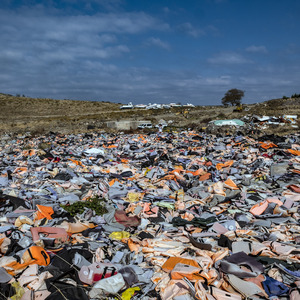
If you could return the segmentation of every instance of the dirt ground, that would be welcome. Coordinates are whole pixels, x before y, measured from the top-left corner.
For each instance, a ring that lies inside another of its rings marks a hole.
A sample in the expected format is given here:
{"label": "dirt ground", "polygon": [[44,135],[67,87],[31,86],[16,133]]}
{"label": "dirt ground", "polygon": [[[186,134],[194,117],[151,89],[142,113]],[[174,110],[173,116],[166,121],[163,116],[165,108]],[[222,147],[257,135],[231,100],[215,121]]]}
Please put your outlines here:
{"label": "dirt ground", "polygon": [[[245,105],[245,109],[241,112],[234,112],[234,107],[212,106],[196,106],[195,108],[179,107],[168,109],[148,110],[142,109],[120,110],[120,103],[70,100],[37,99],[24,97],[17,97],[0,93],[0,134],[10,133],[11,134],[21,134],[25,133],[38,134],[44,134],[51,131],[60,133],[81,132],[92,130],[111,130],[105,126],[107,121],[136,120],[147,120],[156,125],[161,119],[172,122],[172,127],[177,128],[187,128],[200,129],[206,126],[209,121],[216,119],[225,119],[240,118],[246,115],[256,114],[259,115],[272,115],[276,116],[284,114],[295,114],[300,115],[300,99],[289,99],[287,100],[277,99],[257,104]],[[272,127],[271,131],[278,134],[283,134],[299,130],[297,129],[285,126],[277,129]]]}

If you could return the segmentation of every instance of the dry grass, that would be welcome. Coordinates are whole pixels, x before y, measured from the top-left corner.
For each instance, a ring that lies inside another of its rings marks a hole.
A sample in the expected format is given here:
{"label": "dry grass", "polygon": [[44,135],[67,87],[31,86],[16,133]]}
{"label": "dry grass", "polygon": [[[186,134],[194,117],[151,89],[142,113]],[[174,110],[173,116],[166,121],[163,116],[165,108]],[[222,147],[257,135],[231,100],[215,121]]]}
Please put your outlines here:
{"label": "dry grass", "polygon": [[[209,121],[216,119],[226,119],[239,118],[250,114],[278,116],[284,114],[296,114],[300,116],[300,98],[296,99],[276,99],[257,104],[247,105],[249,111],[235,112],[233,107],[213,106],[200,106],[193,108],[180,107],[169,109],[147,110],[140,109],[128,110],[120,110],[120,103],[88,101],[68,100],[38,99],[23,97],[17,97],[0,93],[0,133],[8,132],[17,133],[29,132],[37,134],[46,133],[50,131],[59,132],[79,132],[88,131],[88,128],[94,128],[91,130],[108,130],[105,126],[105,121],[132,120],[148,120],[155,124],[161,119],[168,121],[173,121],[172,126],[176,128],[189,127],[187,128],[199,129],[206,126]],[[276,126],[278,127],[267,129],[279,134],[288,133],[297,130],[289,126]]]}

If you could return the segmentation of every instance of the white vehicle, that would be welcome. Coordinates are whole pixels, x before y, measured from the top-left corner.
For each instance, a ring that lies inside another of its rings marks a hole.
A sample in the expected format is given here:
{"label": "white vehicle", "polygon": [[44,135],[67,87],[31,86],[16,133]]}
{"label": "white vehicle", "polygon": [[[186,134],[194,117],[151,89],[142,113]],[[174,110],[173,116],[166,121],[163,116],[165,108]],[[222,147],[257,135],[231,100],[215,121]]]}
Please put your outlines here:
{"label": "white vehicle", "polygon": [[132,103],[133,102],[128,102],[130,103],[121,106],[120,109],[133,109],[134,107]]}
{"label": "white vehicle", "polygon": [[149,129],[153,128],[152,123],[145,123],[141,124],[137,127],[140,129],[149,128]]}

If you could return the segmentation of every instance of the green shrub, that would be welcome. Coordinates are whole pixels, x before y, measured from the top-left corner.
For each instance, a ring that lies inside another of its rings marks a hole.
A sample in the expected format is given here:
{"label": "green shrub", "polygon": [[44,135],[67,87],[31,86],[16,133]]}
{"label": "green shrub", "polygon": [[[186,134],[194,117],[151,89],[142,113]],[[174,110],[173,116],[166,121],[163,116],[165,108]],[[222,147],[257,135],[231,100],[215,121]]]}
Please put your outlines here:
{"label": "green shrub", "polygon": [[86,201],[78,201],[70,205],[60,205],[63,209],[70,213],[71,216],[75,216],[77,214],[81,214],[84,212],[85,208],[89,208],[95,211],[96,215],[102,215],[108,212],[103,202],[106,200],[104,198],[100,198],[97,196],[94,197]]}

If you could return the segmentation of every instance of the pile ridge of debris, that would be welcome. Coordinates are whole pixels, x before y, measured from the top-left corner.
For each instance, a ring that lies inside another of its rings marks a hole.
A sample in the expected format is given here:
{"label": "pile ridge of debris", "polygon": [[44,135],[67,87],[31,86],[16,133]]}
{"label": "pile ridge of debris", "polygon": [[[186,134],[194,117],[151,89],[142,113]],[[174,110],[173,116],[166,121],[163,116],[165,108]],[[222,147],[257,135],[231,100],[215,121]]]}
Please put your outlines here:
{"label": "pile ridge of debris", "polygon": [[169,132],[161,130],[147,134],[117,134],[101,133],[61,134],[52,132],[41,136],[1,136],[0,144],[0,299],[24,300],[107,299],[182,300],[201,299],[300,299],[300,208],[300,135],[263,135],[258,138],[238,132],[222,136],[189,130]]}

